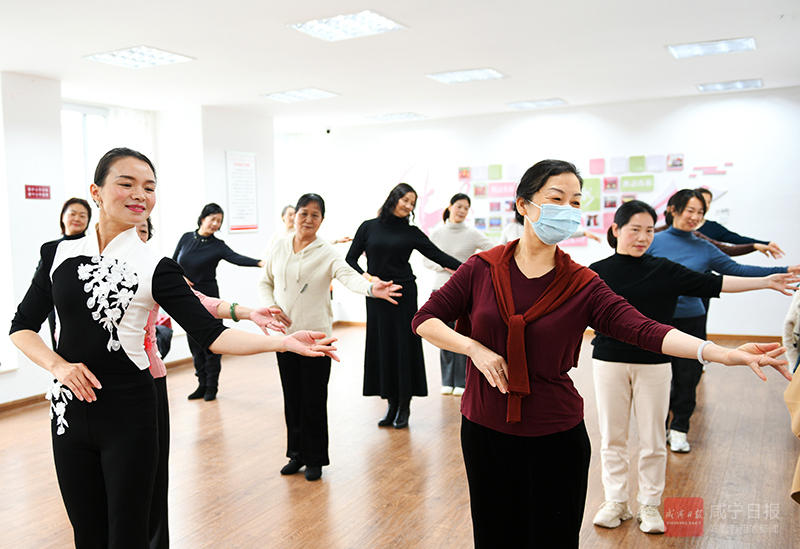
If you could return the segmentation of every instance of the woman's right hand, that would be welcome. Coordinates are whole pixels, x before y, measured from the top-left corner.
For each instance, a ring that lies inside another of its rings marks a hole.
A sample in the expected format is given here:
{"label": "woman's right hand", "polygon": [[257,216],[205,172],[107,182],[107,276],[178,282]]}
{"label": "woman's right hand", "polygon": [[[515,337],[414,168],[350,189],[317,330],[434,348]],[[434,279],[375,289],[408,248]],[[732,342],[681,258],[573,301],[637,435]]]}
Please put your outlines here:
{"label": "woman's right hand", "polygon": [[778,259],[782,258],[785,254],[781,248],[775,242],[770,242],[766,245],[758,243],[754,244],[754,248],[758,251],[769,257],[771,256],[774,259]]}
{"label": "woman's right hand", "polygon": [[338,340],[334,337],[326,337],[326,333],[303,330],[292,334],[282,339],[286,350],[295,353],[306,356],[315,357],[328,356],[332,359],[338,362],[339,358],[335,352],[337,349],[332,344]]}
{"label": "woman's right hand", "polygon": [[269,308],[271,313],[272,313],[273,317],[285,326],[290,327],[292,323],[291,319],[278,307]]}
{"label": "woman's right hand", "polygon": [[54,377],[65,386],[70,389],[77,398],[82,401],[92,402],[97,400],[93,388],[102,389],[101,384],[90,370],[82,363],[76,363],[60,362],[51,368],[50,370]]}
{"label": "woman's right hand", "polygon": [[508,390],[508,385],[507,374],[508,368],[506,362],[503,357],[492,351],[478,342],[473,340],[472,348],[469,355],[473,363],[483,374],[492,387],[497,387],[504,395]]}

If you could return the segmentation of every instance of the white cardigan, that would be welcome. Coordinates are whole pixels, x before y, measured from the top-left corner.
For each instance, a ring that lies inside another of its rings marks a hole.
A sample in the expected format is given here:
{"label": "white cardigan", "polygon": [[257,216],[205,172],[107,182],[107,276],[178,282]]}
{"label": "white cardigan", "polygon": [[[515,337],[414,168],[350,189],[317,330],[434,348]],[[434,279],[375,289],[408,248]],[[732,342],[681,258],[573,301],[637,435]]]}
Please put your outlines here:
{"label": "white cardigan", "polygon": [[262,276],[258,283],[258,289],[261,301],[264,306],[279,307],[292,320],[292,325],[286,329],[288,334],[301,330],[310,330],[323,332],[330,335],[332,330],[333,317],[331,305],[330,288],[331,281],[335,278],[351,291],[368,296],[371,284],[347,264],[330,243],[318,237],[300,252],[295,253],[293,249],[294,233],[276,239],[268,253]]}

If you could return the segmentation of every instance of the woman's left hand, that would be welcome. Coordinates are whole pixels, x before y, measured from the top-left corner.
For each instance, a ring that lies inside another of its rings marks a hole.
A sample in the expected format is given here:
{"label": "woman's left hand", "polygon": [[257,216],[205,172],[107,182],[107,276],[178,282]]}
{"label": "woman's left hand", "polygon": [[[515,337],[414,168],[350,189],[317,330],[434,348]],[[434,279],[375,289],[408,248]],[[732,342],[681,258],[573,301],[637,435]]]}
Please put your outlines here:
{"label": "woman's left hand", "polygon": [[379,280],[372,284],[372,294],[377,298],[383,299],[395,305],[398,303],[392,297],[400,297],[403,295],[398,291],[403,288],[401,285],[393,284],[393,281],[385,281]]}
{"label": "woman's left hand", "polygon": [[250,314],[249,320],[259,326],[266,335],[270,335],[267,329],[282,333],[286,332],[285,326],[274,317],[282,313],[281,309],[277,308],[261,307],[253,310]]}
{"label": "woman's left hand", "polygon": [[767,366],[771,366],[783,375],[787,380],[791,381],[792,377],[786,366],[789,362],[776,358],[785,353],[786,349],[778,343],[747,343],[735,349],[728,349],[725,354],[725,359],[723,362],[727,365],[748,365],[756,374],[761,380],[766,381],[766,377],[762,371],[762,367]]}
{"label": "woman's left hand", "polygon": [[328,356],[338,362],[339,358],[335,352],[337,349],[331,345],[338,339],[334,337],[326,337],[325,333],[302,330],[288,336],[283,339],[286,350],[305,356],[315,357]]}
{"label": "woman's left hand", "polygon": [[790,273],[776,273],[765,277],[768,282],[768,287],[777,291],[785,295],[792,295],[798,288],[794,284],[800,281],[797,275]]}

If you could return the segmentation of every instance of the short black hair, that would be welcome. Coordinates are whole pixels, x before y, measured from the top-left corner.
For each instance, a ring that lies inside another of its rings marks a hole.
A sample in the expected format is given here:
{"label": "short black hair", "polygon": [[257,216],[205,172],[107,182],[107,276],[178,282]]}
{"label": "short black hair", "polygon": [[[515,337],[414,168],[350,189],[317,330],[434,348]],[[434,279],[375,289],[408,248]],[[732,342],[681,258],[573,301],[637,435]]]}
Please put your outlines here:
{"label": "short black hair", "polygon": [[318,206],[324,219],[325,215],[325,205],[324,201],[321,196],[315,193],[306,193],[299,198],[295,208],[296,213],[303,207],[312,202],[315,202]]}
{"label": "short black hair", "polygon": [[[516,189],[516,197],[531,201],[534,194],[542,188],[550,177],[559,175],[563,173],[570,173],[574,175],[578,178],[581,190],[583,186],[583,180],[577,168],[570,162],[560,160],[546,159],[538,162],[526,171]],[[523,226],[524,218],[519,212],[515,210],[515,216],[516,222]]]}
{"label": "short black hair", "polygon": [[214,203],[209,203],[204,206],[199,217],[197,221],[198,229],[202,224],[203,219],[211,215],[220,214],[224,216],[224,212],[222,208],[218,204]]}
{"label": "short black hair", "polygon": [[66,228],[63,222],[63,217],[66,211],[71,205],[78,204],[82,206],[86,209],[88,214],[87,219],[87,229],[91,220],[92,212],[89,203],[85,200],[77,197],[73,197],[66,201],[63,206],[61,212],[59,219],[59,222],[61,230],[61,234],[65,234]]}
{"label": "short black hair", "polygon": [[[654,225],[657,220],[657,213],[650,205],[645,202],[638,200],[632,200],[621,205],[614,214],[614,222],[619,229],[628,224],[633,216],[640,213],[648,213],[653,219]],[[612,248],[616,249],[618,240],[613,234],[613,227],[609,227],[607,234],[607,239]]]}

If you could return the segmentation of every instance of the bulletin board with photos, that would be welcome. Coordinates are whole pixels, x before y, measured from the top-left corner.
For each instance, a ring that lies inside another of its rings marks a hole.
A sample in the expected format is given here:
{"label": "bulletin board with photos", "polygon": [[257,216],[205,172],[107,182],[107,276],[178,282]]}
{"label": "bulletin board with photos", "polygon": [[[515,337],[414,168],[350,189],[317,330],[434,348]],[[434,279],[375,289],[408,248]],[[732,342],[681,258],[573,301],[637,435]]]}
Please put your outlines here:
{"label": "bulletin board with photos", "polygon": [[[681,153],[660,154],[588,159],[585,165],[578,165],[584,180],[582,192],[582,227],[602,237],[613,222],[614,213],[622,203],[636,199],[647,202],[659,212],[660,224],[669,197],[680,188],[708,187],[714,191],[715,197],[725,193],[723,178],[733,167],[733,162],[724,162],[718,165],[705,165],[686,168],[685,155]],[[475,228],[484,232],[491,238],[498,239],[506,226],[515,222],[515,201],[516,187],[528,166],[495,164],[487,166],[470,166],[458,168],[458,176],[463,188],[468,188],[472,197],[472,212]],[[587,239],[582,237],[564,241],[560,245],[569,246],[586,245]]]}

